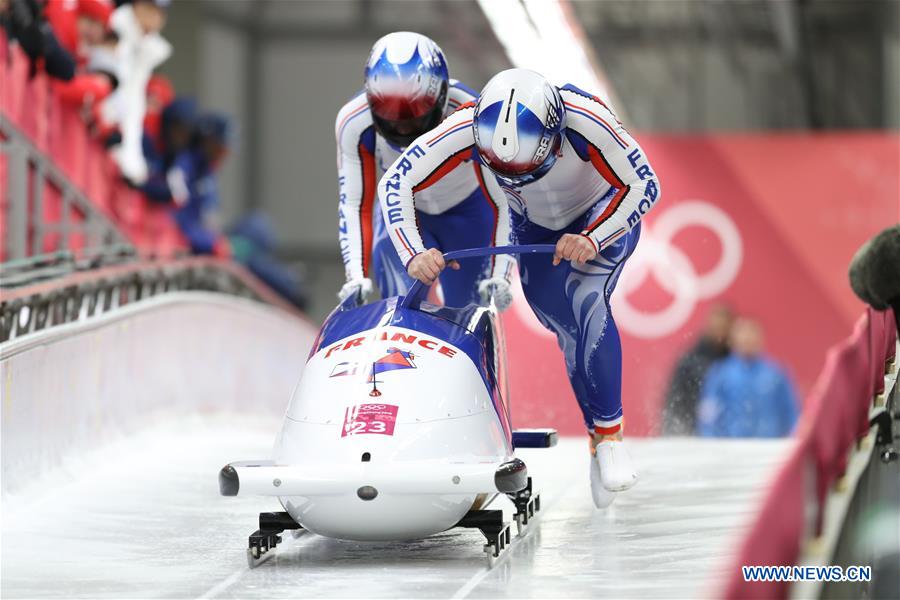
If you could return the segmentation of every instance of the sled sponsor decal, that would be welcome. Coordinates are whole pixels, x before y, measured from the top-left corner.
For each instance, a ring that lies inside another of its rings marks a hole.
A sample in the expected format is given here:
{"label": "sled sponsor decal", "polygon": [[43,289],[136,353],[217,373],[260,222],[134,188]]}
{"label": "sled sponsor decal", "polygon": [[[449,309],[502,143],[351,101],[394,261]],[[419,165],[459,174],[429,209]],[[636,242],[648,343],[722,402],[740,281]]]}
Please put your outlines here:
{"label": "sled sponsor decal", "polygon": [[358,363],[352,362],[344,362],[336,364],[329,376],[330,378],[354,375],[357,371]]}
{"label": "sled sponsor decal", "polygon": [[342,429],[341,437],[364,434],[372,434],[393,435],[399,407],[395,405],[383,404],[362,404],[346,408],[345,417]]}
{"label": "sled sponsor decal", "polygon": [[415,355],[411,352],[392,347],[387,350],[387,354],[374,362],[368,380],[369,384],[375,382],[375,378],[378,374],[390,371],[417,368],[414,363]]}
{"label": "sled sponsor decal", "polygon": [[457,354],[457,350],[449,347],[436,340],[417,333],[410,333],[382,331],[370,336],[360,336],[330,347],[326,352],[324,358],[329,358],[335,353],[345,351],[364,346],[372,341],[388,341],[412,346],[426,350],[435,352],[440,355],[451,358]]}

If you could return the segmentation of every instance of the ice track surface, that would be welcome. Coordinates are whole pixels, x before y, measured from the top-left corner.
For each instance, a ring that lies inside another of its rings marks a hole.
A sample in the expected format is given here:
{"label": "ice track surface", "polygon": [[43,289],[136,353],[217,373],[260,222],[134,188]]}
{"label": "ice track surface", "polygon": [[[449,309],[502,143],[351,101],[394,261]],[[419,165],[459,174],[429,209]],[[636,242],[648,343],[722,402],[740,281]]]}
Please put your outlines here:
{"label": "ice track surface", "polygon": [[[2,516],[2,597],[166,598],[411,597],[436,598],[558,597],[573,598],[628,597],[690,597],[713,596],[760,496],[787,449],[784,441],[631,440],[642,480],[604,513],[595,511],[589,495],[587,442],[582,438],[562,439],[556,449],[520,451],[542,495],[543,510],[526,537],[516,538],[509,553],[491,570],[487,569],[478,530],[455,530],[420,541],[381,543],[342,542],[308,534],[294,540],[287,531],[274,557],[253,571],[246,567],[245,546],[260,511],[281,510],[276,500],[249,497],[225,498],[218,496],[216,472],[229,460],[267,456],[279,424],[276,420],[254,421],[241,416],[206,416],[167,420],[94,453],[71,461],[15,496],[4,498]],[[509,514],[511,506],[504,498],[502,506]]]}

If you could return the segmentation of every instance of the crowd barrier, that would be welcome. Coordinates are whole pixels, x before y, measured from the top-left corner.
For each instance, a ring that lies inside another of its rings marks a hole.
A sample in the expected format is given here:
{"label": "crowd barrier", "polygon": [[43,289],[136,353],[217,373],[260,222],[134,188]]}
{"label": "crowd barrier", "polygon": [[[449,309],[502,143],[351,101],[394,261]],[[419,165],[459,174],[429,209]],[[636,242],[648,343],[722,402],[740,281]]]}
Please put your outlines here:
{"label": "crowd barrier", "polygon": [[[56,95],[54,80],[39,72],[33,77],[29,77],[29,61],[16,44],[9,45],[4,32],[0,32],[0,113],[61,171],[104,217],[116,223],[129,240],[143,253],[167,256],[186,248],[185,241],[171,219],[168,208],[152,204],[122,179],[118,169],[102,142],[89,132],[81,108],[64,104]],[[27,247],[35,254],[64,250],[80,250],[86,242],[80,234],[68,238],[53,227],[63,222],[77,224],[87,216],[69,205],[65,193],[56,182],[44,178],[39,168],[29,165],[28,182],[22,182],[29,190],[29,204],[40,202],[41,224],[49,231],[37,245],[32,238],[37,225],[31,222]],[[0,214],[8,215],[9,194],[5,193],[11,176],[7,156],[0,152],[0,190],[4,190]],[[4,217],[0,230],[4,240],[9,234],[9,224]],[[6,247],[0,250],[0,261],[22,257],[5,255]]]}
{"label": "crowd barrier", "polygon": [[740,566],[792,566],[800,564],[804,545],[823,535],[823,524],[828,494],[845,474],[850,454],[870,431],[870,415],[875,397],[884,391],[885,365],[896,357],[896,325],[891,311],[879,312],[868,310],[857,322],[850,337],[830,349],[821,373],[805,402],[793,452],[778,473],[749,532],[744,540],[732,569],[725,597],[730,599],[749,598],[786,599],[791,591],[787,581],[746,582]]}

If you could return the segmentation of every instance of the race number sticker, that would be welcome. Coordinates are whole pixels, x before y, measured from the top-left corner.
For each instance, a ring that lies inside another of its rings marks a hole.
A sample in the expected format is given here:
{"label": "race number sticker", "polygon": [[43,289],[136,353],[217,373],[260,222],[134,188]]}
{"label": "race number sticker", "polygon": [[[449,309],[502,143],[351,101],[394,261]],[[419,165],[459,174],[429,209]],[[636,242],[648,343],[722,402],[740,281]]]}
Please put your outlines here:
{"label": "race number sticker", "polygon": [[372,434],[393,435],[399,406],[383,404],[362,404],[346,408],[341,437],[363,434]]}

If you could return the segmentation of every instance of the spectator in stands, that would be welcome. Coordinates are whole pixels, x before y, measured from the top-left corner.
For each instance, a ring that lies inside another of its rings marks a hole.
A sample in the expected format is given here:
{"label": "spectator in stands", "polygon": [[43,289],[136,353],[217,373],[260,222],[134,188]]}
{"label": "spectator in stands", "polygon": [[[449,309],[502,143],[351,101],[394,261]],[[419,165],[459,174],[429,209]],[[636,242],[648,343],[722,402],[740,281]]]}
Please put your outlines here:
{"label": "spectator in stands", "polygon": [[163,152],[166,165],[170,166],[173,158],[189,147],[194,136],[194,126],[197,116],[197,107],[195,102],[192,98],[184,97],[177,98],[164,109],[161,117],[160,136],[161,148]]}
{"label": "spectator in stands", "polygon": [[90,123],[97,119],[96,112],[101,102],[115,90],[118,84],[118,67],[116,55],[117,36],[108,29],[108,23],[114,7],[109,0],[48,0],[46,10],[47,17],[61,43],[76,59],[77,69],[74,78],[67,82],[59,82],[53,87],[62,101],[83,109],[85,119]]}
{"label": "spectator in stands", "polygon": [[[300,279],[294,271],[277,260],[272,254],[274,243],[274,229],[269,220],[261,214],[248,215],[239,220],[227,236],[221,233],[216,221],[219,205],[217,172],[228,151],[231,124],[224,115],[210,112],[199,115],[194,124],[194,133],[189,147],[178,153],[168,174],[167,181],[174,204],[178,207],[174,213],[175,220],[195,254],[210,254],[223,258],[230,258],[245,265],[254,274],[289,301],[301,308],[305,307],[307,298]],[[162,132],[169,130],[167,144],[177,146],[181,132],[173,123],[174,116],[170,106],[164,111]],[[172,105],[180,106],[177,99]]]}
{"label": "spectator in stands", "polygon": [[[170,102],[159,114],[159,124],[155,124],[155,119],[145,120],[145,126],[142,150],[148,167],[148,179],[140,188],[151,202],[162,204],[170,204],[174,202],[168,180],[168,175],[177,156],[189,147],[192,138],[197,111],[194,99],[181,97]],[[148,107],[156,101],[148,100]]]}
{"label": "spectator in stands", "polygon": [[663,416],[663,435],[694,435],[696,428],[696,415],[700,394],[701,385],[711,365],[728,355],[728,337],[734,318],[732,310],[724,304],[719,304],[712,307],[707,316],[705,326],[696,344],[678,359],[672,374],[665,400]]}
{"label": "spectator in stands", "polygon": [[[70,82],[61,82],[55,86],[56,93],[63,102],[73,105],[82,109],[86,121],[92,128],[98,124],[97,131],[103,131],[101,110],[102,102],[114,92],[118,85],[118,62],[115,55],[115,37],[110,37],[108,42],[101,43],[93,49],[87,62]],[[110,124],[109,129],[116,130],[115,124]]]}
{"label": "spectator in stands", "polygon": [[210,112],[199,116],[195,124],[194,133],[190,147],[177,155],[167,177],[173,200],[178,207],[174,214],[175,221],[187,239],[193,252],[197,254],[212,254],[222,257],[229,257],[231,252],[228,240],[219,230],[215,223],[216,211],[219,205],[218,186],[216,172],[227,153],[230,125],[225,115]]}
{"label": "spectator in stands", "polygon": [[707,437],[780,437],[790,434],[796,423],[798,415],[798,404],[793,386],[784,369],[763,354],[763,336],[759,323],[747,318],[739,318],[734,323],[729,337],[732,354],[711,366],[703,383],[697,417],[697,434]]}
{"label": "spectator in stands", "polygon": [[89,60],[92,49],[104,42],[108,23],[114,7],[109,0],[47,0],[45,11],[46,17],[60,43],[75,59],[79,67],[84,67]]}
{"label": "spectator in stands", "polygon": [[32,78],[39,69],[43,69],[50,77],[67,81],[75,75],[75,59],[60,43],[43,14],[43,5],[36,0],[0,0],[0,26],[4,30],[8,43],[17,42],[29,59],[31,67],[30,74]]}
{"label": "spectator in stands", "polygon": [[104,119],[109,122],[118,123],[121,134],[121,143],[113,149],[113,155],[123,176],[134,185],[141,185],[147,180],[148,172],[142,149],[144,115],[146,111],[146,89],[153,70],[171,56],[172,46],[159,34],[165,25],[168,0],[134,0],[117,8],[111,16],[110,26],[119,38],[118,58],[119,88],[104,104]]}
{"label": "spectator in stands", "polygon": [[158,138],[160,134],[162,115],[165,108],[174,101],[175,97],[174,89],[167,77],[159,74],[154,74],[148,82],[146,90],[146,109],[143,126],[144,130],[144,135],[154,138]]}

